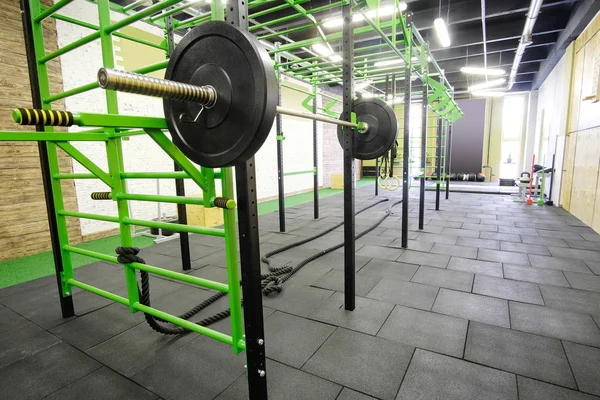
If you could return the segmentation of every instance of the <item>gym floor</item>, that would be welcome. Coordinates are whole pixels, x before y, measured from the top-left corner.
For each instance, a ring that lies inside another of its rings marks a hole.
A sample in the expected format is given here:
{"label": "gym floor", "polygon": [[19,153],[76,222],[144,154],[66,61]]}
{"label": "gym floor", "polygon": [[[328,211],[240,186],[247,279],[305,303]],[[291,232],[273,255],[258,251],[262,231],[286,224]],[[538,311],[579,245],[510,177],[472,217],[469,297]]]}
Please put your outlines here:
{"label": "gym floor", "polygon": [[[600,392],[600,328],[600,241],[600,236],[562,209],[513,203],[511,196],[451,193],[449,200],[441,200],[441,212],[433,210],[435,193],[427,192],[425,230],[417,230],[418,190],[412,190],[409,250],[400,249],[400,205],[379,227],[356,242],[356,311],[343,310],[343,254],[341,249],[307,265],[286,283],[282,294],[264,299],[268,380],[271,399],[541,399],[596,399]],[[125,307],[84,291],[73,290],[77,317],[64,321],[60,315],[55,278],[50,276],[0,290],[0,391],[5,399],[247,399],[244,353],[234,356],[228,346],[195,334],[174,337],[157,334],[145,324],[141,312],[131,316]],[[313,220],[311,202],[287,209],[288,234],[278,233],[278,214],[274,212],[260,216],[262,253],[315,234],[342,221],[342,196],[338,194],[322,200],[320,220]],[[210,291],[155,277],[151,280],[152,305],[173,313],[183,312],[211,295]],[[192,235],[193,275],[226,281],[223,240]],[[77,279],[125,296],[122,268],[101,261],[76,269]],[[385,192],[376,199],[372,186],[356,189],[356,210],[387,196],[390,200],[356,216],[357,233],[381,217],[402,192]],[[293,264],[342,240],[341,227],[327,236],[275,256],[276,265]],[[173,241],[143,249],[141,256],[150,264],[179,271],[179,242]],[[228,307],[225,297],[199,315],[197,320]],[[228,319],[212,326],[227,333]]]}

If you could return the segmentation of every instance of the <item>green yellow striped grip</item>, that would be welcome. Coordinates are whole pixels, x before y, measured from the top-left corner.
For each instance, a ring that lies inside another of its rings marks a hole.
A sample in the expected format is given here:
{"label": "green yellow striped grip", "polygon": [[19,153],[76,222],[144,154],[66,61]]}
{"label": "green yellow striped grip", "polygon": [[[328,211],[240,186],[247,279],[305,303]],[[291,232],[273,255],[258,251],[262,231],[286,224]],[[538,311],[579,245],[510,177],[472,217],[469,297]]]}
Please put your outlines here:
{"label": "green yellow striped grip", "polygon": [[74,122],[73,114],[71,112],[52,110],[18,108],[13,111],[13,121],[20,125],[31,125],[54,126],[71,126]]}
{"label": "green yellow striped grip", "polygon": [[111,192],[92,192],[91,195],[91,199],[96,200],[111,200],[112,198]]}

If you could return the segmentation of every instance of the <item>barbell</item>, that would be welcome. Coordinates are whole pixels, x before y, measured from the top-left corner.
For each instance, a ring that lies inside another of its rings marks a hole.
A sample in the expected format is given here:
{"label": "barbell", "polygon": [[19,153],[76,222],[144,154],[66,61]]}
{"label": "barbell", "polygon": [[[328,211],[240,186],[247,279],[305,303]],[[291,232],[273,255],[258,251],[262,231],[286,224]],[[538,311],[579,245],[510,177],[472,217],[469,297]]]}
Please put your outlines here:
{"label": "barbell", "polygon": [[240,30],[225,22],[215,21],[197,26],[188,32],[176,47],[169,61],[164,79],[111,69],[101,68],[97,75],[99,86],[105,89],[162,98],[165,118],[174,143],[189,159],[205,167],[218,167],[231,166],[249,159],[259,150],[269,136],[276,113],[339,125],[338,138],[341,144],[347,128],[354,130],[352,156],[359,159],[374,159],[385,153],[393,145],[397,132],[397,121],[393,108],[380,99],[354,99],[351,107],[357,122],[352,122],[294,110],[278,106],[278,85],[273,62],[265,48],[252,34]]}

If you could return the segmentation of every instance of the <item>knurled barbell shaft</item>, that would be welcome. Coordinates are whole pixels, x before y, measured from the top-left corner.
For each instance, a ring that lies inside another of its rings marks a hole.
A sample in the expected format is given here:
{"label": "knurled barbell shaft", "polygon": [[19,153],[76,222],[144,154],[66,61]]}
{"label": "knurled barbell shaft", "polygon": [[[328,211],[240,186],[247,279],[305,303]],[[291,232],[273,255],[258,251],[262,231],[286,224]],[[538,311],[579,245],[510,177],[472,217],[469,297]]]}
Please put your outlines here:
{"label": "knurled barbell shaft", "polygon": [[[135,73],[115,70],[113,69],[101,68],[98,72],[98,82],[101,88],[107,89],[180,101],[198,103],[208,108],[212,107],[217,102],[217,94],[215,89],[211,85],[199,86],[181,83],[169,80],[151,77]],[[277,106],[277,112],[282,114],[309,119],[365,130],[369,127],[365,124],[358,124],[318,115],[285,108]]]}
{"label": "knurled barbell shaft", "polygon": [[130,72],[119,71],[113,69],[101,68],[98,72],[97,79],[101,88],[155,97],[159,97],[179,101],[198,103],[205,107],[209,108],[213,106],[217,99],[217,94],[215,90],[212,86],[197,86],[148,76]]}

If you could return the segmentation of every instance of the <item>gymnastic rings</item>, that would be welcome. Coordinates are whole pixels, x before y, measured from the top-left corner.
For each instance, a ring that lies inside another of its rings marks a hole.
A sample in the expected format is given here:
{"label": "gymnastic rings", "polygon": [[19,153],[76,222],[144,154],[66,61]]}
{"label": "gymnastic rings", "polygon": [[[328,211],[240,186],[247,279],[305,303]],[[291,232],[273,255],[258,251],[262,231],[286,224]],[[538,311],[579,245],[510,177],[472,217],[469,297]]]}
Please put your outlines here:
{"label": "gymnastic rings", "polygon": [[390,176],[381,177],[381,175],[378,179],[378,183],[379,187],[384,188],[382,189],[393,191],[397,190],[400,186],[401,180],[396,175],[389,177]]}

